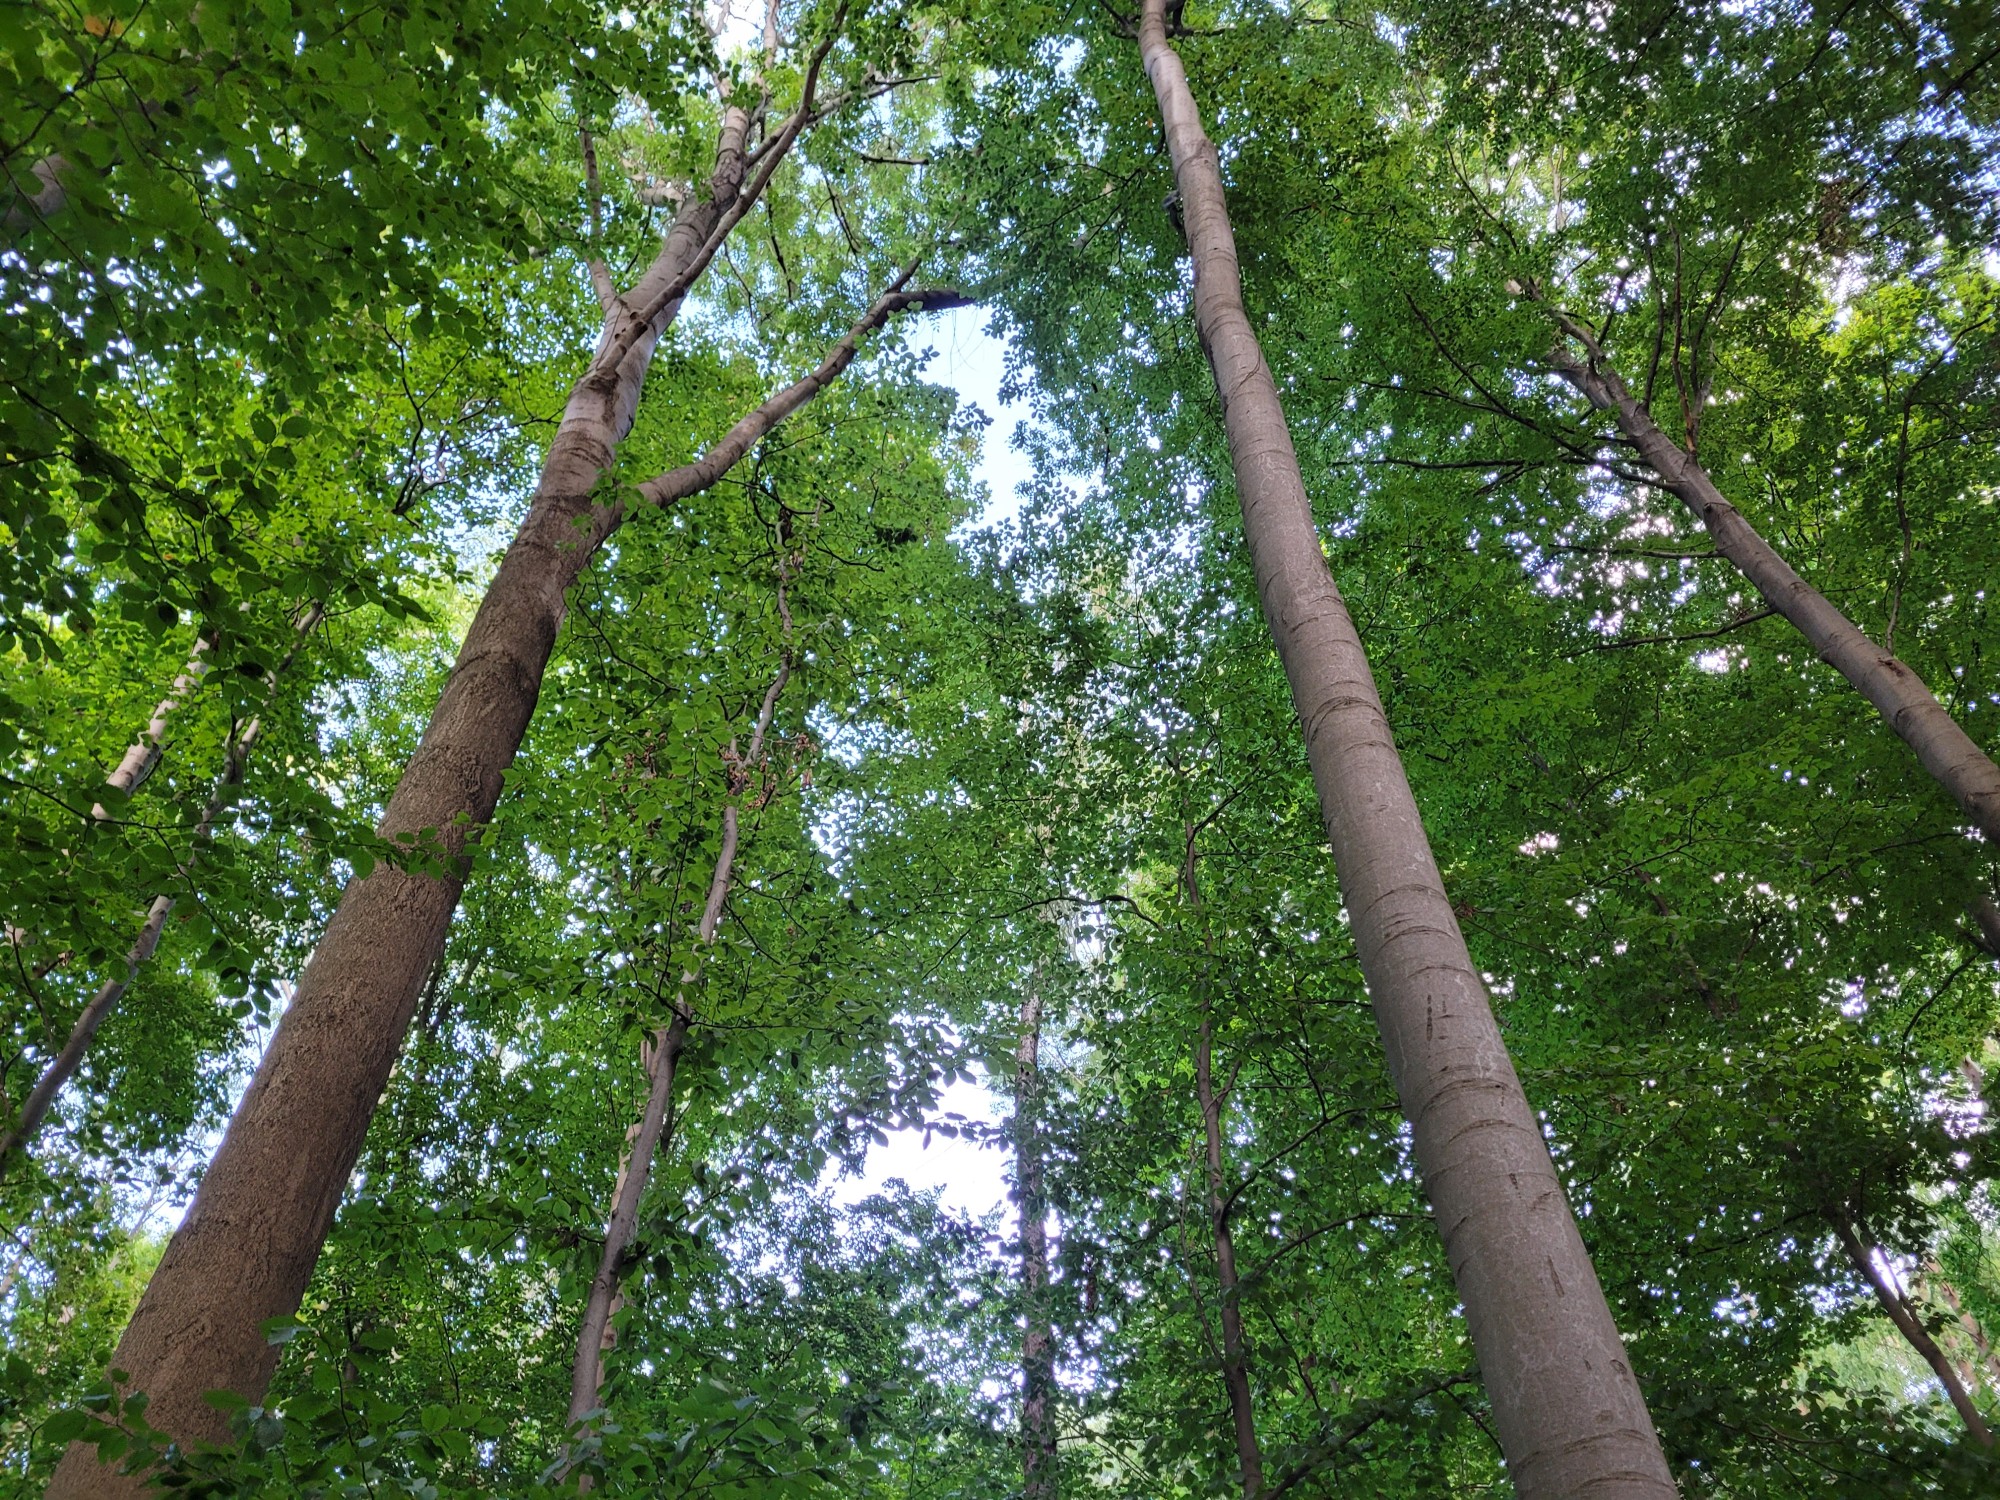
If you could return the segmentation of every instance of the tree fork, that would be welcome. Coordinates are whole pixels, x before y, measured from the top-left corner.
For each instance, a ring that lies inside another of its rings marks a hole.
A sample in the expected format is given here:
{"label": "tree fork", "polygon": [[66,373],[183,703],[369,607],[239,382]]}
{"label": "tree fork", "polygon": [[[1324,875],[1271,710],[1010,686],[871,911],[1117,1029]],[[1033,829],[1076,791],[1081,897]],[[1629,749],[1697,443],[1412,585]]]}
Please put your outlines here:
{"label": "tree fork", "polygon": [[1676,1492],[1637,1383],[1550,1158],[1537,1116],[1521,1088],[1439,876],[1357,633],[1328,568],[1274,384],[1244,309],[1216,148],[1206,137],[1180,60],[1168,43],[1165,0],[1145,0],[1137,38],[1164,122],[1194,263],[1196,321],[1215,376],[1260,598],[1292,691],[1369,993],[1492,1403],[1499,1440],[1522,1499],[1670,1500]]}
{"label": "tree fork", "polygon": [[[598,352],[571,395],[528,511],[480,604],[418,748],[398,782],[379,832],[404,843],[431,836],[443,866],[434,874],[385,865],[350,883],[298,983],[293,1000],[112,1360],[149,1396],[148,1422],[181,1442],[224,1439],[227,1425],[203,1393],[224,1388],[255,1402],[268,1384],[279,1353],[261,1333],[264,1322],[296,1311],[429,973],[439,957],[466,878],[468,845],[497,805],[503,777],[524,736],[566,608],[566,592],[626,513],[621,500],[599,498],[599,483],[630,427],[654,347],[679,309],[680,295],[659,296],[700,251],[743,182],[748,114],[725,108],[710,195],[685,204],[640,283],[607,317]],[[825,388],[854,358],[861,340],[903,310],[962,305],[956,292],[904,290],[912,266],[813,371],[744,418],[704,457],[638,487],[643,500],[658,507],[687,498],[714,484],[762,436]],[[51,1500],[128,1500],[139,1488],[80,1443],[71,1445],[47,1492]],[[636,336],[624,325],[634,304],[658,310]]]}

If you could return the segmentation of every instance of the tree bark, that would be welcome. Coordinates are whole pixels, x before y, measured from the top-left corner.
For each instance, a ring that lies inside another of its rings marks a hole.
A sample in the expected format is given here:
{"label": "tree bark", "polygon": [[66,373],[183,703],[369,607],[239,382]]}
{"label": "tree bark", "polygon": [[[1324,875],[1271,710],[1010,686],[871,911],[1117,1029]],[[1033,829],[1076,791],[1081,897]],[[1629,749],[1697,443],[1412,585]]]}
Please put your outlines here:
{"label": "tree bark", "polygon": [[[206,670],[205,654],[212,643],[204,635],[196,640],[185,668],[172,682],[167,696],[157,704],[143,733],[125,752],[119,764],[105,779],[105,784],[129,798],[157,765],[164,749],[169,719],[198,684]],[[90,815],[98,822],[110,821],[114,815],[101,804],[94,804]]]}
{"label": "tree bark", "polygon": [[1021,999],[1014,1085],[1015,1189],[1020,1220],[1022,1297],[1023,1303],[1021,1430],[1022,1434],[1023,1500],[1055,1500],[1059,1492],[1057,1471],[1058,1449],[1053,1407],[1055,1344],[1049,1301],[1049,1254],[1044,1154],[1040,1126],[1042,1083],[1038,1064],[1042,1005],[1038,972],[1031,974]]}
{"label": "tree bark", "polygon": [[1972,1344],[1979,1361],[1982,1379],[1996,1394],[2000,1394],[2000,1361],[1980,1321],[1964,1307],[1956,1286],[1942,1274],[1941,1268],[1933,1261],[1927,1268],[1928,1276]]}
{"label": "tree bark", "polygon": [[[143,965],[152,958],[177,898],[162,893],[153,899],[139,935],[125,957],[122,973],[104,982],[73,1025],[65,1044],[39,1077],[10,1127],[0,1138],[0,1163],[28,1144],[45,1119],[62,1087],[76,1072],[102,1024],[118,1006]],[[249,756],[262,732],[262,715],[251,718],[227,748],[223,772],[194,829],[192,848],[179,873],[186,878],[223,809],[228,791],[243,781]],[[178,702],[172,695],[158,706],[145,737],[130,749],[109,782],[128,794],[156,763],[164,741],[165,721]],[[199,655],[206,643],[199,642],[188,670],[174,683],[174,695],[184,695],[200,672]],[[272,698],[298,650],[296,643],[267,677]],[[315,604],[296,628],[301,639],[318,625],[324,610]],[[92,811],[100,819],[108,816],[100,806]]]}
{"label": "tree bark", "polygon": [[1258,1500],[1264,1489],[1263,1457],[1256,1430],[1240,1301],[1240,1288],[1230,1218],[1231,1203],[1225,1187],[1223,1132],[1224,1091],[1215,1089],[1212,1066],[1212,1012],[1206,998],[1202,1006],[1195,1058],[1197,1094],[1204,1129],[1207,1183],[1212,1237],[1216,1261],[1222,1335],[1222,1374],[1230,1406],[1244,1500]]}
{"label": "tree bark", "polygon": [[628,1133],[627,1148],[619,1167],[599,1265],[587,1296],[574,1359],[568,1421],[573,1428],[600,1406],[605,1354],[616,1345],[612,1325],[641,1202],[661,1140],[675,1085],[678,1060],[693,1020],[691,993],[701,977],[700,954],[712,944],[731,885],[740,836],[739,801],[749,772],[763,766],[765,744],[777,701],[790,677],[789,644],[786,658],[764,696],[745,760],[730,763],[730,785],[722,812],[722,838],[705,905],[697,927],[696,962],[682,973],[669,1024],[655,1031],[643,1057],[650,1090],[640,1118]]}
{"label": "tree bark", "polygon": [[1891,1322],[1931,1368],[1971,1436],[1983,1446],[1991,1447],[1995,1439],[1971,1398],[1960,1375],[1927,1330],[1907,1297],[1890,1281],[1879,1258],[1879,1247],[1864,1241],[1861,1230],[1846,1215],[1836,1212],[1828,1214],[1829,1224],[1850,1261],[1867,1282]]}
{"label": "tree bark", "polygon": [[1810,586],[1722,495],[1705,468],[1662,431],[1608,363],[1593,333],[1576,320],[1557,312],[1562,330],[1586,349],[1584,360],[1559,353],[1553,368],[1598,409],[1612,414],[1619,430],[1651,468],[1660,487],[1679,499],[1712,536],[1717,550],[1733,562],[1773,609],[1790,621],[1824,659],[1877,708],[1887,722],[1986,837],[2000,842],[2000,768],[1952,718],[1913,670],[1869,638],[1817,590]]}
{"label": "tree bark", "polygon": [[1439,876],[1354,625],[1330,574],[1272,378],[1246,316],[1216,150],[1206,137],[1181,64],[1167,40],[1164,0],[1144,0],[1138,39],[1164,122],[1195,269],[1195,313],[1217,386],[1260,600],[1289,680],[1371,1001],[1493,1406],[1497,1434],[1522,1500],[1589,1495],[1596,1500],[1672,1500],[1674,1486],[1624,1349],[1549,1156],[1538,1119],[1521,1088]]}
{"label": "tree bark", "polygon": [[[634,415],[653,348],[678,309],[686,268],[710,253],[714,227],[739,209],[748,114],[727,108],[709,197],[684,205],[655,260],[633,292],[607,317],[599,351],[571,394],[528,511],[481,603],[418,748],[400,778],[379,831],[393,840],[435,838],[442,874],[383,865],[349,884],[180,1227],[171,1240],[113,1359],[150,1398],[147,1421],[183,1442],[222,1439],[227,1426],[202,1393],[225,1388],[255,1402],[266,1387],[280,1351],[266,1341],[260,1325],[296,1309],[464,886],[467,845],[494,812],[504,775],[525,733],[565,611],[566,592],[624,515],[623,502],[598,490]],[[903,309],[961,305],[957,293],[902,290],[907,271],[812,372],[743,419],[703,458],[638,487],[647,504],[666,505],[699,492],[852,362],[861,340]],[[49,1487],[50,1500],[127,1500],[136,1487],[73,1444]],[[765,143],[753,187],[768,179],[771,143]]]}

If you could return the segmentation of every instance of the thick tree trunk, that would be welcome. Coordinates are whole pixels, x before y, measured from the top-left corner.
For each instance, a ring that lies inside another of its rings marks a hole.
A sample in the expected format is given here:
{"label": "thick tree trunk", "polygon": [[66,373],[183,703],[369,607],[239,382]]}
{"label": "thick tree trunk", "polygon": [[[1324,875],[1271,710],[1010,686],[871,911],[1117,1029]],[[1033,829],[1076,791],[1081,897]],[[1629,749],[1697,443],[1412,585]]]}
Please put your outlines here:
{"label": "thick tree trunk", "polygon": [[1195,268],[1195,312],[1217,385],[1260,599],[1289,679],[1371,1001],[1460,1295],[1516,1491],[1525,1500],[1589,1495],[1596,1500],[1670,1500],[1675,1489],[1634,1375],[1550,1159],[1537,1117],[1519,1083],[1442,885],[1355,628],[1328,569],[1275,387],[1244,310],[1216,149],[1205,135],[1180,62],[1167,40],[1164,0],[1145,0],[1138,38],[1165,125]]}
{"label": "thick tree trunk", "polygon": [[1933,1371],[1970,1434],[1980,1444],[1991,1448],[1994,1437],[1970,1396],[1959,1373],[1934,1340],[1907,1297],[1889,1280],[1877,1246],[1865,1241],[1861,1230],[1845,1214],[1833,1213],[1827,1216],[1835,1235],[1852,1264],[1864,1278],[1892,1323]]}
{"label": "thick tree trunk", "polygon": [[628,1133],[627,1148],[618,1172],[599,1265],[586,1299],[573,1366],[568,1421],[574,1427],[597,1408],[605,1374],[604,1355],[616,1345],[611,1320],[616,1311],[639,1209],[660,1144],[675,1086],[678,1061],[693,1019],[692,993],[701,975],[700,957],[712,943],[731,887],[740,838],[739,801],[748,776],[763,767],[767,737],[777,701],[790,677],[789,653],[762,701],[746,758],[730,762],[730,785],[722,813],[722,838],[707,897],[697,928],[696,962],[682,973],[670,1021],[653,1035],[643,1057],[650,1090],[640,1117]]}
{"label": "thick tree trunk", "polygon": [[[31,1140],[42,1124],[60,1091],[81,1064],[98,1030],[119,1004],[140,970],[153,956],[177,898],[162,894],[153,899],[138,937],[126,955],[121,973],[105,981],[79,1016],[63,1046],[38,1079],[6,1133],[0,1136],[0,1163]],[[129,794],[156,762],[164,741],[166,719],[200,673],[199,655],[207,643],[199,641],[188,669],[174,684],[173,695],[158,705],[145,737],[131,748],[108,783]],[[224,770],[195,827],[190,855],[180,872],[186,878],[224,807],[228,791],[242,782],[250,753],[261,736],[262,715],[251,718],[226,749]],[[267,676],[273,698],[299,647],[295,645]],[[324,611],[316,604],[296,626],[301,639],[317,626]],[[108,816],[100,806],[93,814],[101,819]]]}
{"label": "thick tree trunk", "polygon": [[1031,975],[1022,995],[1014,1088],[1015,1189],[1020,1220],[1022,1301],[1023,1305],[1021,1430],[1022,1434],[1023,1500],[1055,1500],[1059,1493],[1054,1398],[1055,1341],[1049,1305],[1049,1253],[1044,1158],[1040,1126],[1041,1091],[1039,1055],[1042,1002],[1038,973]]}
{"label": "thick tree trunk", "polygon": [[1263,1459],[1255,1424],[1240,1301],[1240,1289],[1230,1217],[1231,1203],[1225,1184],[1223,1132],[1224,1093],[1215,1087],[1212,1064],[1212,1018],[1209,1004],[1203,1003],[1195,1056],[1197,1096],[1204,1129],[1207,1185],[1213,1246],[1216,1261],[1222,1335],[1222,1374],[1229,1401],[1244,1500],[1258,1500],[1264,1489]]}
{"label": "thick tree trunk", "polygon": [[[523,738],[564,613],[566,591],[624,515],[623,504],[596,490],[632,420],[652,349],[678,307],[687,267],[714,253],[714,225],[739,217],[746,116],[729,109],[709,200],[686,207],[639,286],[607,319],[599,353],[573,391],[530,508],[480,605],[418,749],[402,774],[380,831],[406,841],[432,830],[447,866],[441,875],[382,866],[348,885],[191,1206],[144,1294],[112,1362],[151,1397],[147,1420],[180,1440],[220,1439],[227,1428],[202,1393],[224,1388],[256,1401],[267,1384],[279,1353],[260,1333],[262,1322],[295,1312],[463,889],[466,846],[497,805],[503,777]],[[672,504],[704,489],[850,364],[861,340],[901,310],[962,305],[957,293],[903,290],[901,281],[876,302],[816,370],[745,417],[704,457],[638,487],[649,504]],[[53,1500],[125,1499],[136,1491],[80,1444],[71,1446],[48,1491]]]}
{"label": "thick tree trunk", "polygon": [[1606,361],[1594,336],[1579,322],[1558,313],[1563,331],[1585,347],[1586,359],[1559,357],[1553,367],[1595,407],[1612,415],[1620,431],[1651,468],[1660,487],[1678,498],[1709,532],[1718,551],[1731,560],[1775,611],[1792,623],[1824,659],[1878,709],[1888,723],[1987,838],[2000,842],[2000,768],[1951,717],[1914,671],[1856,627],[1825,596],[1805,582],[1723,496],[1704,467],[1663,432]]}

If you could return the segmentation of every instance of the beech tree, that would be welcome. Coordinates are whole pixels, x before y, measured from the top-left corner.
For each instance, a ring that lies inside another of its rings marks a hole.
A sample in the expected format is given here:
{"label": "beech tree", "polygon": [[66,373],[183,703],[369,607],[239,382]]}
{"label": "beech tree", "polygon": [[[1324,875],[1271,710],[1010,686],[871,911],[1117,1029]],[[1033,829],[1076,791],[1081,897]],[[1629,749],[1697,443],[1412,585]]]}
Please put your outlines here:
{"label": "beech tree", "polygon": [[1506,0],[1184,5],[249,7],[206,0],[0,18],[0,654],[0,1142],[0,1471],[19,1494],[954,1496],[1443,1495],[1984,1496],[1995,1486],[2000,1270],[1989,1111],[2000,1003],[1992,850],[1996,401],[1993,16],[1975,5],[1647,4],[1551,13]]}

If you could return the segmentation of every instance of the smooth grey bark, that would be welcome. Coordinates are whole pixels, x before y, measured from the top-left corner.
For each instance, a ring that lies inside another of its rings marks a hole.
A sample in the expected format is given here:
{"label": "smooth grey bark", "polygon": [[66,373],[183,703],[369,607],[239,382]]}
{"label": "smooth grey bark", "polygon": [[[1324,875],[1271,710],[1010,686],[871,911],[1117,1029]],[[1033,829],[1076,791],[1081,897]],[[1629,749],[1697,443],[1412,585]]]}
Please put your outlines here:
{"label": "smooth grey bark", "polygon": [[1925,1327],[1920,1315],[1902,1290],[1887,1278],[1878,1248],[1846,1214],[1835,1211],[1827,1217],[1840,1246],[1867,1283],[1892,1323],[1932,1370],[1972,1438],[1983,1446],[1993,1447],[1994,1437],[1966,1388],[1965,1382]]}
{"label": "smooth grey bark", "polygon": [[[705,904],[697,926],[696,961],[682,973],[669,1022],[649,1037],[642,1058],[650,1086],[641,1115],[628,1132],[626,1149],[619,1166],[602,1250],[580,1323],[567,1419],[573,1428],[598,1408],[605,1374],[604,1357],[616,1345],[611,1320],[616,1312],[639,1209],[662,1138],[675,1087],[678,1062],[693,1020],[693,993],[702,975],[701,957],[712,944],[731,887],[740,838],[739,802],[750,772],[764,766],[766,740],[778,698],[789,680],[791,669],[788,645],[786,658],[765,694],[744,759],[730,758],[730,783],[721,814],[722,838]],[[781,579],[780,610],[784,609]]]}
{"label": "smooth grey bark", "polygon": [[1724,497],[1704,467],[1662,431],[1611,366],[1593,332],[1576,320],[1557,311],[1554,315],[1565,334],[1584,348],[1582,360],[1558,349],[1551,366],[1597,409],[1607,412],[1653,472],[1657,485],[1680,500],[1710,534],[1718,551],[1731,560],[1775,611],[1792,623],[1820,655],[1876,708],[1985,837],[2000,842],[2000,768],[1952,718],[1916,673],[1886,649],[1872,641],[1820,592],[1809,585]]}
{"label": "smooth grey bark", "polygon": [[1539,1121],[1518,1080],[1439,876],[1356,630],[1328,569],[1272,377],[1246,315],[1216,149],[1206,137],[1180,61],[1168,42],[1164,0],[1145,0],[1138,40],[1164,123],[1195,270],[1195,315],[1219,395],[1259,596],[1289,681],[1370,997],[1492,1405],[1497,1434],[1521,1499],[1669,1500],[1676,1492],[1635,1377],[1551,1161]]}
{"label": "smooth grey bark", "polygon": [[1040,1128],[1042,1085],[1039,1060],[1042,1001],[1039,970],[1031,974],[1021,997],[1014,1083],[1015,1193],[1020,1221],[1021,1285],[1024,1314],[1021,1354],[1023,1383],[1021,1416],[1023,1500],[1055,1500],[1058,1493],[1058,1452],[1054,1407],[1055,1342],[1049,1304],[1049,1255],[1044,1153]]}
{"label": "smooth grey bark", "polygon": [[[102,1024],[117,1008],[141,969],[153,956],[177,898],[163,893],[153,898],[137,938],[126,954],[121,972],[105,981],[75,1021],[64,1045],[38,1078],[0,1142],[0,1163],[28,1144],[43,1123],[62,1087],[75,1074]],[[206,640],[198,642],[188,668],[174,683],[174,695],[158,704],[145,736],[131,748],[108,782],[128,795],[156,764],[164,743],[167,718],[200,675]],[[228,792],[243,781],[250,754],[262,733],[262,715],[252,717],[227,747],[222,774],[195,827],[189,856],[178,872],[186,880],[224,808]],[[266,676],[272,698],[300,647],[295,644]],[[314,605],[296,627],[299,638],[310,634],[323,616],[322,607]],[[99,806],[92,814],[101,820],[110,816]]]}
{"label": "smooth grey bark", "polygon": [[[182,1442],[222,1439],[227,1426],[202,1395],[221,1388],[258,1400],[280,1353],[263,1338],[262,1323],[295,1312],[430,971],[438,960],[465,881],[467,845],[492,814],[532,713],[565,610],[567,591],[624,515],[624,501],[598,489],[634,416],[654,347],[678,310],[682,295],[765,182],[809,110],[817,60],[808,73],[806,101],[777,135],[747,152],[748,111],[726,108],[708,196],[684,204],[650,268],[607,317],[596,355],[572,392],[527,513],[483,598],[420,743],[394,791],[379,832],[402,842],[434,837],[442,872],[383,865],[349,883],[207,1172],[122,1338],[112,1363],[150,1396],[147,1421]],[[766,433],[807,402],[852,362],[861,340],[901,311],[963,304],[957,293],[903,290],[913,267],[869,309],[812,373],[764,402],[701,458],[637,487],[646,504],[671,505],[712,485]],[[52,1500],[127,1500],[138,1487],[73,1444],[47,1491]]]}

